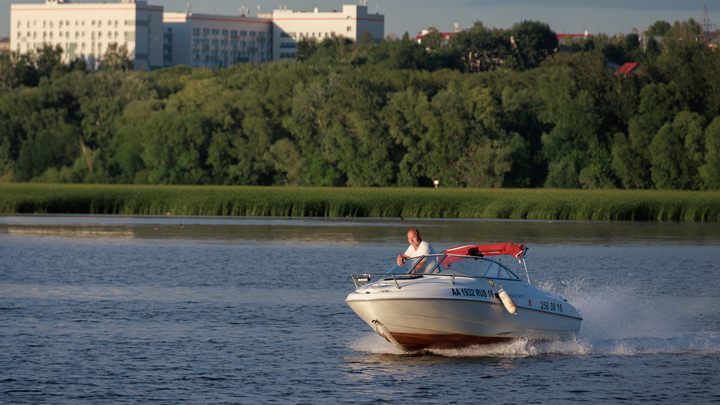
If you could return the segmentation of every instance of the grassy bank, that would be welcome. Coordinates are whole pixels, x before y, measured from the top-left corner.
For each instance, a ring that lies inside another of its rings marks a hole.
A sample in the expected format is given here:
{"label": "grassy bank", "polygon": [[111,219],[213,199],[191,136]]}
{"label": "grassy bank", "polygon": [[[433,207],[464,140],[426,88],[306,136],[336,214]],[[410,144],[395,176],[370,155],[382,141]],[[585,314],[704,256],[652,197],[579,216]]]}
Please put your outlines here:
{"label": "grassy bank", "polygon": [[0,183],[0,213],[114,214],[135,215],[167,215],[261,216],[453,218],[597,220],[720,221],[720,192],[664,191],[521,189],[486,189],[314,188],[244,187],[85,185]]}

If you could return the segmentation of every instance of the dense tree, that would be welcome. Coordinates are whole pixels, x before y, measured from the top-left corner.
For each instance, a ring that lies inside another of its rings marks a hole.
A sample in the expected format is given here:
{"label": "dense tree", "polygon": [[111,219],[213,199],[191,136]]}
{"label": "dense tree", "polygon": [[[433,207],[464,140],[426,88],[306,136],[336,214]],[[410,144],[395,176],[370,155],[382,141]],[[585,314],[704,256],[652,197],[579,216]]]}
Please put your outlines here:
{"label": "dense tree", "polygon": [[606,148],[606,142],[601,131],[601,118],[595,106],[595,102],[590,92],[578,86],[578,82],[572,70],[567,67],[550,70],[539,78],[538,95],[544,105],[539,115],[542,121],[552,126],[552,130],[542,135],[543,155],[549,162],[549,171],[545,186],[567,188],[580,186],[579,176],[582,170],[588,168],[600,176],[586,176],[584,187],[605,187],[611,184],[606,166],[607,162],[603,152]]}
{"label": "dense tree", "polygon": [[652,37],[664,37],[670,30],[672,26],[667,21],[658,20],[650,26],[646,32],[646,35]]}
{"label": "dense tree", "polygon": [[52,46],[48,44],[44,44],[42,48],[37,51],[35,62],[39,79],[40,78],[50,78],[56,75],[62,74],[68,71],[68,66],[63,63],[62,60],[64,51],[60,45]]}
{"label": "dense tree", "polygon": [[[470,30],[460,31],[446,44],[434,28],[420,45],[407,35],[375,41],[365,34],[357,43],[338,37],[299,41],[299,61],[285,61],[212,70],[181,66],[148,72],[130,70],[127,56],[120,48],[104,55],[100,71],[91,71],[79,60],[65,67],[61,48],[47,46],[28,56],[0,52],[0,181],[41,181],[185,184],[354,186],[429,186],[435,178],[445,187],[538,187],[719,189],[720,177],[720,54],[694,40],[697,26],[692,20],[667,27],[662,49],[656,54],[640,49],[637,35],[594,35],[572,43],[573,54],[554,54],[558,41],[547,25],[526,20],[507,30],[490,29],[478,22]],[[639,67],[630,75],[617,74],[605,62],[640,61]]]}
{"label": "dense tree", "polygon": [[395,39],[388,37],[380,41],[374,54],[369,56],[369,62],[375,64],[383,66],[390,69],[407,69],[412,70],[423,69],[427,69],[431,66],[430,61],[430,56],[426,50],[414,42],[406,32],[400,39]]}
{"label": "dense tree", "polygon": [[477,21],[471,29],[458,32],[449,42],[454,51],[458,66],[462,66],[463,70],[467,72],[479,72],[491,70],[501,67],[515,67],[517,61],[512,56],[512,44],[510,39],[510,35],[504,35],[503,31],[496,29],[489,29],[484,26],[482,22]]}
{"label": "dense tree", "polygon": [[612,150],[613,158],[612,165],[625,188],[650,188],[653,183],[650,172],[652,158],[650,147],[652,141],[661,127],[667,122],[673,119],[677,113],[685,107],[674,83],[667,84],[647,84],[641,91],[638,113],[630,119],[627,135],[620,133],[616,133]]}
{"label": "dense tree", "polygon": [[716,117],[709,126],[705,129],[705,140],[706,152],[704,158],[704,164],[699,167],[699,173],[703,183],[703,188],[715,190],[720,189],[720,117]]}
{"label": "dense tree", "polygon": [[700,189],[701,181],[698,170],[704,159],[704,138],[703,134],[704,120],[699,114],[682,111],[675,116],[673,121],[664,125],[653,139],[650,148],[652,159],[651,174],[655,186],[660,189]]}
{"label": "dense tree", "polygon": [[517,54],[518,62],[519,67],[525,69],[537,67],[542,62],[554,53],[558,46],[557,36],[550,28],[547,24],[533,21],[524,21],[513,26],[508,33],[511,37],[511,41]]}
{"label": "dense tree", "polygon": [[442,46],[444,40],[442,35],[436,27],[432,27],[428,29],[428,32],[422,39],[421,45],[425,47],[429,51],[435,51],[439,50]]}
{"label": "dense tree", "polygon": [[116,43],[109,44],[107,49],[101,60],[100,65],[101,70],[120,70],[124,71],[133,69],[134,65],[127,47],[125,44],[120,46]]}

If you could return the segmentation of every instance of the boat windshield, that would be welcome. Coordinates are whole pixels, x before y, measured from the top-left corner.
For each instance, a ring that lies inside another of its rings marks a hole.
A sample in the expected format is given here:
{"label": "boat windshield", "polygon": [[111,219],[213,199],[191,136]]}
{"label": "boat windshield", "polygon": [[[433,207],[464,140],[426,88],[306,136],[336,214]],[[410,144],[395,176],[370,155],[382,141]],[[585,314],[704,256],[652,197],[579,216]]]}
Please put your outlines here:
{"label": "boat windshield", "polygon": [[404,266],[395,265],[389,272],[389,274],[420,274],[433,272],[433,269],[437,263],[439,255],[433,255],[429,256],[424,256],[413,258],[408,258]]}
{"label": "boat windshield", "polygon": [[478,257],[469,256],[461,257],[454,255],[446,255],[440,259],[440,263],[432,274],[450,274],[477,277],[482,277],[506,279],[519,280],[519,277],[501,263],[494,260]]}

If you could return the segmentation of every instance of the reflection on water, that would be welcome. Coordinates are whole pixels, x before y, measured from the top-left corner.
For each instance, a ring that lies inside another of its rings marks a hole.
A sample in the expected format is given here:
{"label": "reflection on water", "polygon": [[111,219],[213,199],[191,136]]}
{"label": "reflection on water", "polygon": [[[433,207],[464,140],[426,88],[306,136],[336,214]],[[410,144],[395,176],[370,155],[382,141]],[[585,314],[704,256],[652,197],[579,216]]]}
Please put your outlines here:
{"label": "reflection on water", "polygon": [[404,244],[406,229],[419,228],[424,237],[434,245],[453,246],[460,244],[505,241],[528,244],[624,244],[667,243],[677,245],[720,245],[720,226],[712,223],[548,221],[486,220],[378,219],[348,218],[280,218],[140,216],[128,217],[117,216],[37,215],[0,215],[0,233],[32,237],[38,236],[80,238],[126,238],[166,240],[192,240],[212,242],[242,241],[246,243],[274,244],[283,243],[346,245],[371,244]]}
{"label": "reflection on water", "polygon": [[59,228],[55,226],[37,226],[33,227],[27,226],[16,226],[7,228],[7,233],[13,236],[26,237],[48,237],[71,238],[100,238],[123,239],[135,238],[135,233],[129,230],[96,229],[78,228]]}

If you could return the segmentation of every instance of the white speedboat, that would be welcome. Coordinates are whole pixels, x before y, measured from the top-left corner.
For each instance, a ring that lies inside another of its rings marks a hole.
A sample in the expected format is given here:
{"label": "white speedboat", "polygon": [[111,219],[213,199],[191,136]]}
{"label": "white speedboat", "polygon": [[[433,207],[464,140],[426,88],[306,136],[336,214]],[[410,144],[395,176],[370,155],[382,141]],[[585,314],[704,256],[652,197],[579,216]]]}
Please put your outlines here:
{"label": "white speedboat", "polygon": [[[518,244],[503,243],[455,247],[440,254],[424,256],[408,260],[403,268],[396,265],[389,273],[353,275],[349,277],[355,284],[356,290],[348,295],[346,303],[379,334],[399,348],[408,352],[438,348],[459,348],[473,345],[503,342],[513,339],[548,340],[565,340],[573,338],[580,329],[582,318],[576,309],[560,296],[539,289],[531,285],[525,261],[526,247]],[[511,261],[518,261],[517,271],[512,271],[502,262],[500,256],[509,256]],[[521,269],[525,270],[527,281],[523,281],[516,273]]]}

